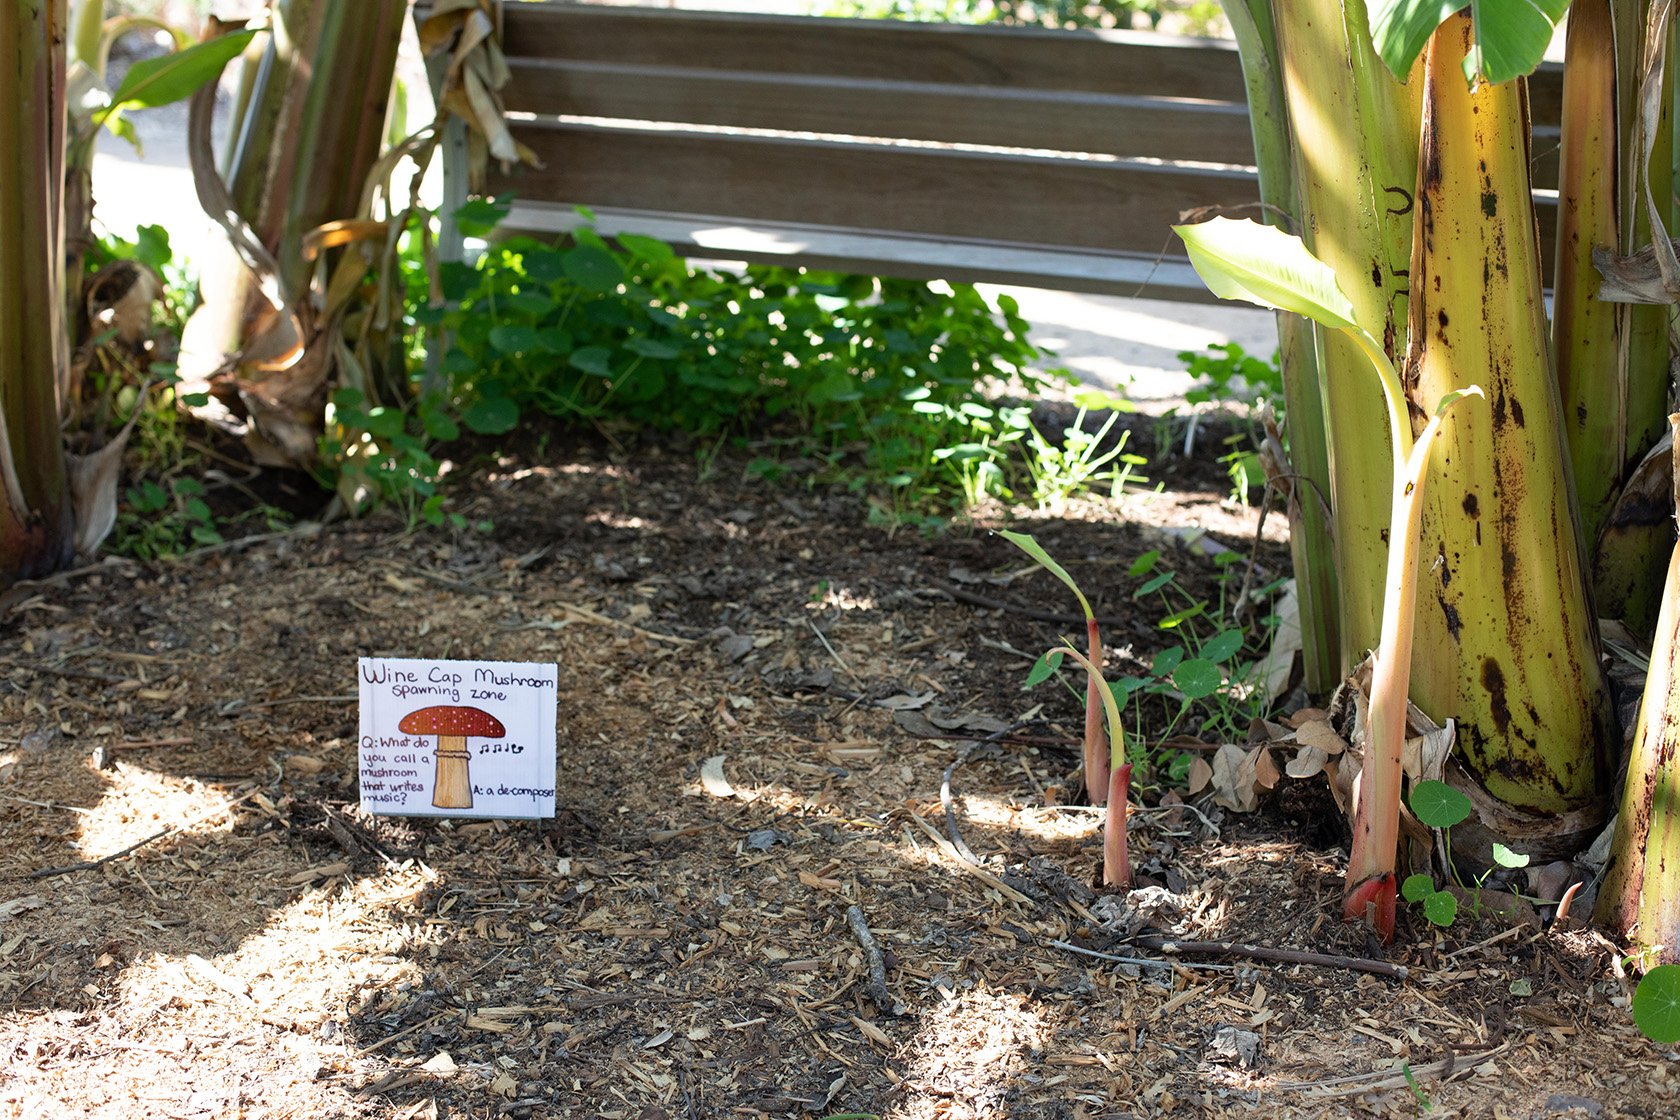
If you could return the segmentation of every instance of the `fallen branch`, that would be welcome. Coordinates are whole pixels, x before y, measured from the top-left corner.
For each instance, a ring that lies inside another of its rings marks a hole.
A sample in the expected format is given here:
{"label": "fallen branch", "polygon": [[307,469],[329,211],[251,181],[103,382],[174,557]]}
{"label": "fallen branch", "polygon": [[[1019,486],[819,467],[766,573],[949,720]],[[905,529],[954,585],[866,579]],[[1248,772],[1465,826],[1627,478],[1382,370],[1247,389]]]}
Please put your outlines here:
{"label": "fallen branch", "polygon": [[1197,954],[1238,956],[1256,960],[1313,965],[1365,972],[1405,980],[1409,975],[1409,967],[1365,958],[1332,955],[1230,942],[1197,942],[1150,936],[1139,936],[1131,939],[1132,944],[1170,954]]}
{"label": "fallen branch", "polygon": [[[1117,955],[1081,947],[1060,940],[1050,940],[1045,943],[1055,947],[1081,955],[1112,962],[1147,967],[1156,967],[1170,970],[1177,966],[1172,961],[1155,958],[1139,958]],[[1193,966],[1207,970],[1234,970],[1237,965],[1207,964]]]}
{"label": "fallen branch", "polygon": [[870,980],[865,990],[882,1013],[897,1017],[905,1014],[905,1007],[893,997],[887,987],[884,958],[868,927],[861,908],[854,903],[846,910],[846,918],[855,938],[864,951],[868,959]]}
{"label": "fallen branch", "polygon": [[255,796],[261,790],[253,789],[245,794],[200,813],[177,825],[149,836],[121,850],[94,860],[61,867],[42,869],[31,872],[26,878],[34,879],[54,876],[93,869],[128,855],[145,846],[183,831],[192,826],[232,808]]}

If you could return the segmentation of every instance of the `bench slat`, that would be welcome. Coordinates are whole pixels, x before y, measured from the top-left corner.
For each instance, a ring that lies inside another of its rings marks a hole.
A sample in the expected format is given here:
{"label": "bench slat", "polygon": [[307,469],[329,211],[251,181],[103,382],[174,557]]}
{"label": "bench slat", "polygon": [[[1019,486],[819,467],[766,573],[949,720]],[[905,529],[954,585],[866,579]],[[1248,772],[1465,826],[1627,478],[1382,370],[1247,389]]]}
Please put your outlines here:
{"label": "bench slat", "polygon": [[[744,222],[728,217],[600,208],[593,210],[596,230],[608,238],[626,232],[659,238],[685,257],[749,262],[914,279],[1004,283],[1092,293],[1210,303],[1217,302],[1186,260],[1140,254],[1108,253],[973,239],[932,239],[875,230],[840,229],[801,223]],[[547,239],[574,229],[584,220],[568,205],[516,201],[502,228],[508,234],[527,234]]]}
{"label": "bench slat", "polygon": [[[1232,42],[1123,31],[1068,31],[1033,28],[924,23],[529,2],[504,5],[505,42],[511,58],[564,59],[655,66],[691,66],[699,62],[711,69],[895,80],[911,76],[922,82],[1148,96],[1170,96],[1247,104],[1239,56]],[[1562,109],[1562,65],[1545,62],[1529,80],[1530,108],[1537,125],[1556,125]]]}
{"label": "bench slat", "polygon": [[535,150],[547,167],[491,176],[490,192],[509,190],[530,199],[869,229],[901,230],[928,237],[951,236],[1155,254],[1173,248],[1169,226],[1186,207],[1241,204],[1256,199],[1255,177],[1240,171],[1021,156],[673,131],[626,129],[585,125],[534,123],[515,126],[514,136]]}
{"label": "bench slat", "polygon": [[512,59],[512,80],[502,93],[508,110],[547,116],[575,116],[810,132],[1247,165],[1254,163],[1247,109],[1235,104],[1112,95],[1000,90],[895,81],[840,79],[569,61],[546,62]]}
{"label": "bench slat", "polygon": [[648,65],[705,65],[708,69],[821,75],[859,79],[903,80],[1030,89],[1155,96],[1169,90],[1178,97],[1245,103],[1238,53],[1231,42],[1113,31],[1054,31],[1041,29],[538,3],[504,5],[505,41],[510,56]]}

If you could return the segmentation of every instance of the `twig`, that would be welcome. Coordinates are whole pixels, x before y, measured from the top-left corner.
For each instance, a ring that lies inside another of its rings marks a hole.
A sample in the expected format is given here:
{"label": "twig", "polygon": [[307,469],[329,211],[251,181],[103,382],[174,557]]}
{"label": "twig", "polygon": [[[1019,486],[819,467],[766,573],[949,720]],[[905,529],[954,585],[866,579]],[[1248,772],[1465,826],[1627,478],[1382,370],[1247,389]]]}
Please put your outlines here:
{"label": "twig", "polygon": [[[1398,1088],[1407,1085],[1405,1072],[1390,1069],[1324,1079],[1316,1082],[1279,1082],[1273,1087],[1280,1090],[1319,1090],[1313,1095],[1320,1098],[1348,1096],[1371,1091]],[[1420,1066],[1411,1067],[1410,1072],[1414,1079],[1450,1075],[1457,1068],[1474,1066],[1505,1051],[1510,1046],[1508,1041],[1492,1048],[1478,1052],[1459,1055],[1450,1054],[1445,1058]]]}
{"label": "twig", "polygon": [[113,750],[128,750],[168,746],[187,745],[193,743],[194,739],[190,737],[181,738],[123,742],[108,745],[106,749]]}
{"label": "twig", "polygon": [[256,795],[261,790],[253,789],[244,795],[197,814],[177,825],[149,836],[121,850],[94,860],[67,866],[37,870],[30,873],[27,878],[32,879],[48,877],[96,868],[130,854],[140,848],[180,832],[204,820],[231,809]]}
{"label": "twig", "polygon": [[0,794],[0,798],[3,798],[25,804],[50,809],[59,809],[81,814],[90,814],[95,810],[51,801],[39,801],[7,794]]}
{"label": "twig", "polygon": [[[1048,940],[1046,944],[1078,954],[1113,962],[1168,969],[1176,967],[1172,961],[1150,958],[1137,958],[1116,955],[1080,947],[1066,942],[1055,940]],[[1199,964],[1193,967],[1206,970],[1234,970],[1237,965],[1207,964]]]}
{"label": "twig", "polygon": [[1522,926],[1515,926],[1499,934],[1492,936],[1472,945],[1466,946],[1443,955],[1443,959],[1452,959],[1507,939],[1523,932],[1526,927]]}
{"label": "twig", "polygon": [[621,627],[650,640],[665,642],[678,645],[690,645],[694,643],[694,639],[654,632],[614,618],[577,606],[556,599],[552,605],[579,616],[601,624]]}
{"label": "twig", "polygon": [[1316,965],[1371,973],[1397,979],[1406,979],[1409,975],[1409,967],[1382,961],[1228,942],[1194,942],[1151,936],[1141,936],[1130,939],[1135,944],[1170,954],[1199,954],[1239,956],[1257,960]]}
{"label": "twig", "polygon": [[864,683],[839,655],[810,617],[806,616],[806,622],[824,648],[844,672],[854,680],[860,687],[864,687]]}
{"label": "twig", "polygon": [[357,1057],[365,1056],[378,1050],[416,1031],[432,1025],[452,1014],[462,1014],[457,1009],[451,1009],[439,1013],[425,1020],[388,1037],[356,1052]]}
{"label": "twig", "polygon": [[[1081,625],[1088,622],[1084,615],[1076,615],[1013,604],[968,591],[932,577],[925,577],[927,583],[935,589],[954,599],[990,609],[1002,610],[1037,620],[1069,625]],[[1101,625],[1117,626],[1125,624],[1125,620],[1113,617],[1099,617],[1094,620]]]}
{"label": "twig", "polygon": [[967,762],[974,751],[982,743],[996,743],[1004,737],[1037,721],[1031,721],[1026,723],[1019,723],[971,742],[958,755],[943,771],[940,793],[940,797],[951,842],[958,854],[969,863],[978,865],[979,861],[960,836],[951,790],[951,780],[956,769]]}
{"label": "twig", "polygon": [[887,987],[884,958],[868,927],[861,908],[854,903],[846,910],[846,918],[855,938],[866,954],[869,964],[870,981],[865,990],[881,1012],[897,1017],[904,1014],[905,1007],[894,999]]}
{"label": "twig", "polygon": [[931,825],[914,813],[908,813],[908,818],[916,823],[945,855],[952,860],[962,869],[1001,893],[1007,899],[1029,906],[1033,905],[1032,900],[983,868],[965,861],[950,843]]}
{"label": "twig", "polygon": [[172,563],[187,562],[207,555],[244,548],[271,541],[294,537],[311,537],[319,535],[323,527],[319,522],[308,521],[284,530],[235,538],[204,546],[182,553],[157,557],[159,561]]}

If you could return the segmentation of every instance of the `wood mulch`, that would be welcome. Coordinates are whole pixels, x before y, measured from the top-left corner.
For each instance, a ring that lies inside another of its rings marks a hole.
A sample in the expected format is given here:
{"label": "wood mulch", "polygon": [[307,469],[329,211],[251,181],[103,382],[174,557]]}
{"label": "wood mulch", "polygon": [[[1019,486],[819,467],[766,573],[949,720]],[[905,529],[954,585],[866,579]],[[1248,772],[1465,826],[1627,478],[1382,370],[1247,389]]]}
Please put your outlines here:
{"label": "wood mulch", "polygon": [[[1467,921],[1440,932],[1411,913],[1386,951],[1334,920],[1345,853],[1323,779],[1281,783],[1254,814],[1170,803],[1160,782],[1144,781],[1130,846],[1148,886],[1121,905],[1090,888],[1101,852],[1097,816],[1074,801],[1079,701],[1054,682],[1023,692],[1027,664],[1071,628],[1020,611],[1069,612],[1068,595],[980,525],[932,538],[868,527],[864,501],[824,489],[699,478],[692,456],[649,448],[631,460],[566,445],[460,471],[456,509],[495,522],[490,534],[409,533],[387,516],[146,565],[118,561],[8,593],[0,623],[0,1115],[11,1117],[596,1117],[641,1120],[766,1116],[997,1117],[1663,1117],[1676,1115],[1676,1059],[1632,1028],[1611,945],[1592,930]],[[550,822],[471,822],[369,817],[357,807],[354,665],[358,654],[555,661],[560,668],[559,816]],[[1165,531],[1194,525],[1247,555],[1255,515],[1223,502],[1217,475],[1185,469],[1160,496],[1075,504],[1057,517],[1016,511],[1120,623],[1109,631],[1111,673],[1137,672],[1164,645],[1160,603],[1133,599],[1132,560],[1153,548],[1216,608],[1229,570]],[[1387,961],[1405,976],[1145,948],[1148,935]],[[1274,574],[1288,566],[1274,522],[1258,554]],[[939,797],[952,762],[954,839]],[[931,734],[989,734],[1013,734],[978,744]],[[1174,730],[1217,734],[1200,716]]]}

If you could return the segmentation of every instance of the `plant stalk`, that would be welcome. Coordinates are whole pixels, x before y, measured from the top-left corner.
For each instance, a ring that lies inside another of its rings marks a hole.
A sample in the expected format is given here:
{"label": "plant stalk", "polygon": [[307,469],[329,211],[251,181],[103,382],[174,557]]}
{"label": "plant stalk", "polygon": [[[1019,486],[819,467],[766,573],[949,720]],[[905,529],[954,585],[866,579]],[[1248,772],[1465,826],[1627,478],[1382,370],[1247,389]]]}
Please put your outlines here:
{"label": "plant stalk", "polygon": [[[1416,181],[1420,80],[1403,85],[1394,79],[1373,50],[1362,0],[1295,0],[1275,6],[1282,67],[1300,184],[1301,236],[1307,247],[1340,277],[1359,278],[1348,289],[1358,323],[1392,359],[1404,348],[1404,304],[1411,239],[1412,192]],[[1349,672],[1379,640],[1393,461],[1390,432],[1356,344],[1342,331],[1316,330],[1320,390],[1328,436],[1328,464],[1340,609],[1341,673]]]}
{"label": "plant stalk", "polygon": [[1444,22],[1430,38],[1411,280],[1409,388],[1414,405],[1481,382],[1490,405],[1454,416],[1436,443],[1423,516],[1424,565],[1412,669],[1412,700],[1433,718],[1457,720],[1459,750],[1468,771],[1495,798],[1532,815],[1563,814],[1601,797],[1609,709],[1550,354],[1528,170],[1529,159],[1522,90],[1515,81],[1469,90],[1461,68],[1471,42],[1471,20],[1460,13]]}

